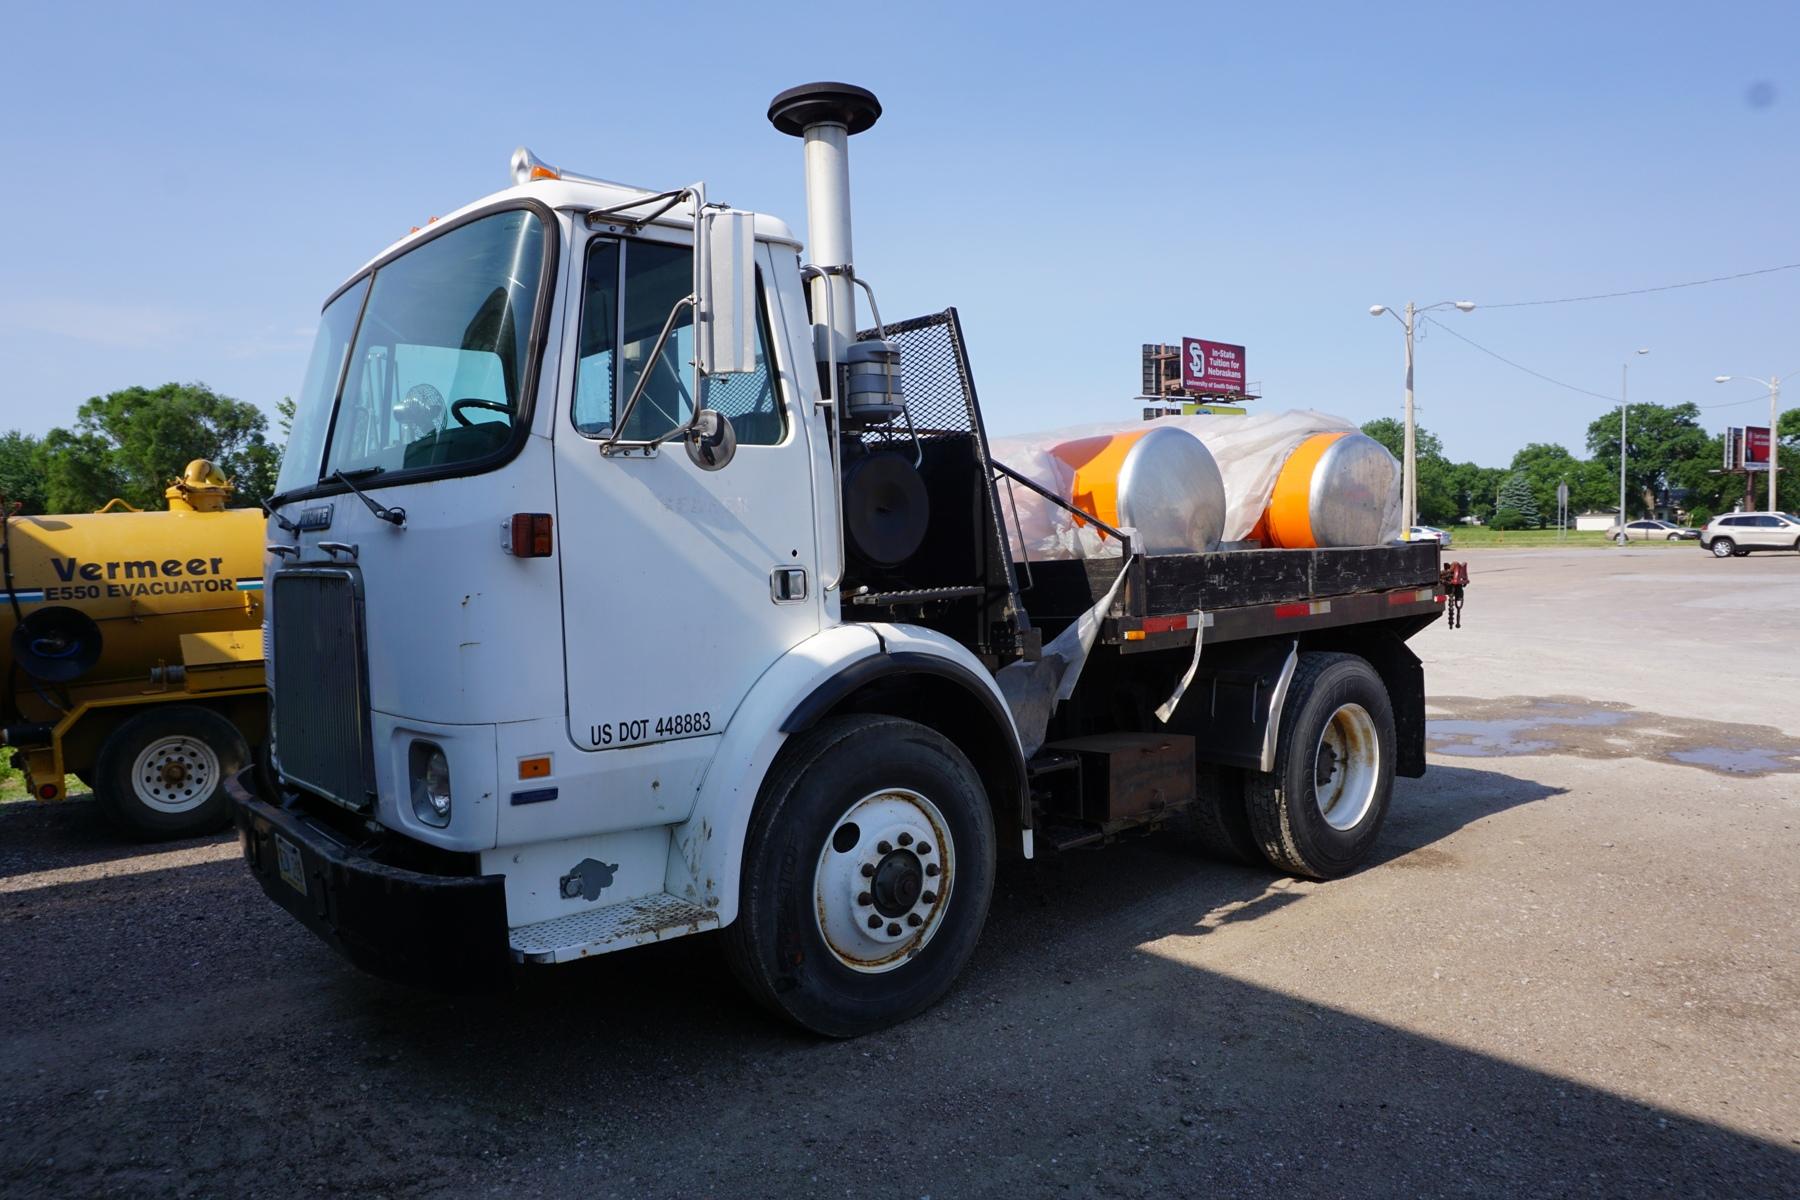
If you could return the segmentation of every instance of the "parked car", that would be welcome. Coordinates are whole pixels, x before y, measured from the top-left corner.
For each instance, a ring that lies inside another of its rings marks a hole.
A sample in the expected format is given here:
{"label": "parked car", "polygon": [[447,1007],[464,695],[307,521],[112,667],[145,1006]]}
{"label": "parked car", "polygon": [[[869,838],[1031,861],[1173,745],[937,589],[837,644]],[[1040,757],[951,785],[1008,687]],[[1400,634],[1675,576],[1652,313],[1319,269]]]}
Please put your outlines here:
{"label": "parked car", "polygon": [[1745,555],[1754,550],[1787,550],[1800,551],[1800,517],[1790,513],[1768,512],[1736,512],[1714,518],[1701,534],[1700,544],[1717,558]]}
{"label": "parked car", "polygon": [[1435,527],[1420,525],[1411,526],[1408,541],[1436,541],[1443,547],[1450,547],[1453,541],[1452,534],[1448,531]]}
{"label": "parked car", "polygon": [[[1644,519],[1627,523],[1625,527],[1625,540],[1692,540],[1700,537],[1700,530],[1682,526],[1664,520]],[[1608,540],[1620,540],[1620,527],[1616,522],[1607,531]]]}

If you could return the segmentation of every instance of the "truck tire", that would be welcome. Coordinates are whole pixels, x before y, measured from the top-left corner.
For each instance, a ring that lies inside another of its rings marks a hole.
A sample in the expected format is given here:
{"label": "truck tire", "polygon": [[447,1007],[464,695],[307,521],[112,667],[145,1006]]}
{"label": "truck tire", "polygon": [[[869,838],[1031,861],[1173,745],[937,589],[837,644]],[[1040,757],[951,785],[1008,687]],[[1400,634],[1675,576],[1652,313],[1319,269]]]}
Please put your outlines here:
{"label": "truck tire", "polygon": [[1238,768],[1212,763],[1196,763],[1196,800],[1175,819],[1178,830],[1204,854],[1224,862],[1262,867],[1266,862],[1251,827],[1246,805],[1244,772]]}
{"label": "truck tire", "polygon": [[771,773],[749,827],[743,859],[739,914],[724,933],[728,963],[746,990],[764,1006],[813,1032],[830,1037],[851,1037],[893,1025],[922,1011],[943,996],[971,957],[985,922],[993,888],[996,854],[993,818],[979,776],[959,749],[936,731],[912,721],[877,715],[831,717],[788,742]]}
{"label": "truck tire", "polygon": [[228,720],[208,708],[192,705],[159,706],[129,719],[112,732],[102,746],[95,768],[95,796],[114,821],[132,837],[145,841],[195,836],[222,830],[231,820],[230,800],[223,781],[246,766],[251,756],[244,738]]}
{"label": "truck tire", "polygon": [[1246,795],[1250,824],[1263,855],[1277,868],[1317,879],[1337,878],[1356,869],[1370,855],[1387,813],[1394,775],[1395,735],[1391,703],[1381,679],[1369,662],[1348,653],[1302,653],[1288,692],[1279,728],[1275,771],[1248,773]]}

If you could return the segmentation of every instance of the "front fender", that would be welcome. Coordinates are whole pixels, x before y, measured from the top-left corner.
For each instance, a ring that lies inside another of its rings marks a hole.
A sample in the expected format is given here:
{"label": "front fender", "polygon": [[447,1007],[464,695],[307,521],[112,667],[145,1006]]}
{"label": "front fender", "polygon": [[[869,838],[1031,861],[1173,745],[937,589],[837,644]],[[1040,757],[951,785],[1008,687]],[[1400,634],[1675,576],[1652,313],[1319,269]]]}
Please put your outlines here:
{"label": "front fender", "polygon": [[882,642],[868,625],[838,625],[797,644],[761,675],[734,713],[700,783],[691,817],[673,828],[664,890],[717,912],[721,927],[734,919],[738,908],[741,864],[748,825],[765,776],[788,734],[781,729],[788,716],[804,699],[855,662],[881,654]]}

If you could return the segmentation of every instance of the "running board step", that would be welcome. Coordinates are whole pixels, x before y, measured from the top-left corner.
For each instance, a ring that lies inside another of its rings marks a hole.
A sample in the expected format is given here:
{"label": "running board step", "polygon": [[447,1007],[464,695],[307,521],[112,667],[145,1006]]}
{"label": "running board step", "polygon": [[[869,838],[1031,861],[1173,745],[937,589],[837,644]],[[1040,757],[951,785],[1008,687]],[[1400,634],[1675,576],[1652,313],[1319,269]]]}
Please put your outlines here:
{"label": "running board step", "polygon": [[571,914],[511,930],[509,936],[513,960],[528,963],[560,963],[718,927],[717,913],[665,892]]}

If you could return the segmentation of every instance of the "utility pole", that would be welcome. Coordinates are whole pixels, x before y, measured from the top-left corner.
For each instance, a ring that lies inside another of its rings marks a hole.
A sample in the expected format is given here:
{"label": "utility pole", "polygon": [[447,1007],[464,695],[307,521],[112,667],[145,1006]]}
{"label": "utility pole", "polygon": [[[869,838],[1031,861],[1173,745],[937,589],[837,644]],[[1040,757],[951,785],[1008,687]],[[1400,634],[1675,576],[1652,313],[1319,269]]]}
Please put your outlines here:
{"label": "utility pole", "polygon": [[[1740,377],[1762,385],[1768,389],[1770,402],[1769,435],[1770,442],[1769,449],[1768,512],[1779,512],[1778,499],[1778,457],[1779,439],[1778,428],[1781,376],[1777,375],[1765,380],[1750,376]],[[1748,471],[1746,477],[1746,509],[1753,507],[1754,501]],[[1715,383],[1727,383],[1735,377],[1730,375],[1715,376]]]}
{"label": "utility pole", "polygon": [[[1453,307],[1466,314],[1477,306],[1471,301],[1443,301],[1420,309],[1411,301],[1404,308],[1404,315],[1392,313],[1403,325],[1405,346],[1404,415],[1404,435],[1402,473],[1402,511],[1405,528],[1402,535],[1404,540],[1410,540],[1413,526],[1417,525],[1416,494],[1416,460],[1414,406],[1414,336],[1416,315],[1443,307]],[[1379,316],[1392,311],[1385,305],[1376,304],[1369,308],[1370,315]]]}
{"label": "utility pole", "polygon": [[[1629,359],[1621,366],[1620,497],[1618,519],[1618,545],[1625,546],[1629,540],[1626,532],[1627,460],[1627,384]],[[1637,355],[1648,355],[1649,349],[1641,348],[1636,351]]]}

